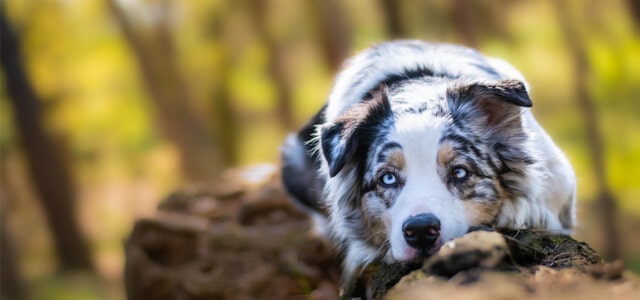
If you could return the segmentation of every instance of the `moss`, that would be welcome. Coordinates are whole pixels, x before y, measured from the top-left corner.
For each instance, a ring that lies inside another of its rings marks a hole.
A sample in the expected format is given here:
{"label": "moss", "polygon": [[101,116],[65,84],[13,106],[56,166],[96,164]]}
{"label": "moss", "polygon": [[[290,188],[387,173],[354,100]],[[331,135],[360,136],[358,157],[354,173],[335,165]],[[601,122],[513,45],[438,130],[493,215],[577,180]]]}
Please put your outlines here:
{"label": "moss", "polygon": [[430,276],[437,276],[444,279],[457,278],[464,278],[464,283],[477,282],[488,272],[506,272],[516,274],[528,274],[529,267],[543,266],[553,268],[559,268],[578,267],[585,272],[589,272],[587,267],[601,263],[601,259],[595,251],[585,243],[579,242],[569,236],[553,234],[535,230],[520,230],[499,229],[495,232],[482,231],[470,233],[454,241],[456,245],[449,247],[445,246],[435,255],[426,259],[421,266],[417,265],[387,264],[379,262],[369,265],[345,293],[344,297],[378,298],[385,294],[391,289],[397,289],[396,284],[406,286]]}

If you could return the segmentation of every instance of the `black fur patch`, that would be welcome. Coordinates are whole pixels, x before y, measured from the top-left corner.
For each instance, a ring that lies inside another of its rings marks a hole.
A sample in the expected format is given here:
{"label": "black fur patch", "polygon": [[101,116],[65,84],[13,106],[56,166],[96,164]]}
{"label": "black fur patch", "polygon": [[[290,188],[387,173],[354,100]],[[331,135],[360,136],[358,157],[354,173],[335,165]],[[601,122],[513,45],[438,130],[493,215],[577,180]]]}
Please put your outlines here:
{"label": "black fur patch", "polygon": [[372,98],[376,91],[379,91],[379,87],[391,87],[401,82],[425,77],[451,77],[451,75],[445,74],[436,74],[431,70],[427,68],[423,67],[417,67],[416,69],[408,70],[404,70],[404,72],[397,74],[392,74],[388,75],[385,79],[381,80],[379,86],[363,95],[363,99]]}
{"label": "black fur patch", "polygon": [[482,162],[487,166],[477,168],[483,175],[496,177],[502,190],[508,193],[511,197],[525,194],[526,188],[522,185],[526,167],[534,163],[523,143],[527,138],[526,133],[522,128],[522,121],[520,107],[531,107],[532,103],[522,82],[515,80],[504,80],[492,83],[477,83],[449,89],[447,94],[451,117],[451,126],[445,130],[441,141],[450,140],[455,142],[459,151],[469,156],[471,161]]}
{"label": "black fur patch", "polygon": [[304,207],[328,216],[327,208],[322,203],[322,193],[324,185],[324,180],[316,171],[320,165],[320,161],[314,152],[313,145],[308,142],[313,138],[317,125],[324,123],[324,114],[326,109],[326,105],[295,135],[290,135],[285,142],[281,149],[282,172],[281,176],[286,190],[296,201]]}
{"label": "black fur patch", "polygon": [[321,144],[322,152],[329,166],[329,173],[331,177],[336,176],[343,168],[347,164],[356,161],[364,162],[364,158],[368,156],[369,148],[379,138],[386,134],[386,130],[393,121],[393,115],[389,101],[386,87],[382,86],[378,92],[374,93],[372,98],[354,105],[332,124],[323,127],[321,131]]}

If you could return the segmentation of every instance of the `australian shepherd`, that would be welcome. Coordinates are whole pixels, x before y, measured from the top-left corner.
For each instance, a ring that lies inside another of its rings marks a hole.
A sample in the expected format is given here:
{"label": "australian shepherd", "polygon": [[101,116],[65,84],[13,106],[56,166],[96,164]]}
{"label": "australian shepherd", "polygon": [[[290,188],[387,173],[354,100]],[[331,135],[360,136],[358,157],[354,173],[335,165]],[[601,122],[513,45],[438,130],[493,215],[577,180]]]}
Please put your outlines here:
{"label": "australian shepherd", "polygon": [[460,46],[413,41],[393,41],[376,45],[350,58],[338,75],[327,103],[303,129],[289,137],[282,148],[282,178],[289,194],[313,213],[317,224],[343,252],[345,281],[375,259],[390,262],[417,262],[435,253],[447,241],[460,236],[477,227],[527,228],[569,233],[575,223],[575,176],[567,159],[532,116],[528,84],[514,67],[502,60],[485,56],[472,49]]}

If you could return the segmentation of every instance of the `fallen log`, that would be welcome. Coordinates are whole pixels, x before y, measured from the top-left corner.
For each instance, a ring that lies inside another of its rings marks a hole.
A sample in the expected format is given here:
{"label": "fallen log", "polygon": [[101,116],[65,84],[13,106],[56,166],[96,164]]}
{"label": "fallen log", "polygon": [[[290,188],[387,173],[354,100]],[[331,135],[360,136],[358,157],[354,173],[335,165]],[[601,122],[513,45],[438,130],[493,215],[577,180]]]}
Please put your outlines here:
{"label": "fallen log", "polygon": [[[467,284],[479,281],[488,273],[495,272],[512,275],[518,274],[524,278],[535,273],[539,268],[558,269],[572,269],[578,272],[609,280],[623,278],[621,265],[604,265],[596,252],[585,243],[579,242],[566,235],[551,234],[543,231],[500,229],[494,232],[484,231],[475,231],[446,243],[438,253],[427,259],[420,265],[412,267],[395,264],[374,263],[367,268],[358,280],[363,281],[353,283],[354,289],[349,296],[368,298],[378,298],[384,295],[390,290],[400,290],[404,288],[394,286],[400,281],[411,282],[416,279],[431,277],[441,280],[452,280]],[[365,286],[366,290],[358,289]]]}
{"label": "fallen log", "polygon": [[339,271],[335,253],[325,241],[309,233],[311,225],[308,216],[291,204],[280,185],[278,177],[273,172],[256,179],[256,170],[234,172],[222,179],[217,187],[192,187],[176,192],[160,203],[158,213],[151,217],[138,220],[126,242],[125,285],[128,299],[281,299],[295,297],[321,299],[337,299],[338,292]]}
{"label": "fallen log", "polygon": [[409,265],[377,262],[367,267],[354,282],[346,285],[346,290],[340,292],[339,262],[337,252],[322,239],[311,233],[311,223],[308,217],[290,202],[272,168],[231,171],[214,185],[186,188],[171,195],[160,204],[156,215],[138,220],[125,244],[125,284],[128,299],[330,299],[356,297],[366,298],[413,299],[444,297],[450,299],[542,298],[557,299],[610,298],[635,300],[640,293],[640,281],[631,273],[624,271],[621,263],[604,263],[592,248],[567,236],[532,230],[515,230],[475,231],[445,244],[439,252],[422,263]]}

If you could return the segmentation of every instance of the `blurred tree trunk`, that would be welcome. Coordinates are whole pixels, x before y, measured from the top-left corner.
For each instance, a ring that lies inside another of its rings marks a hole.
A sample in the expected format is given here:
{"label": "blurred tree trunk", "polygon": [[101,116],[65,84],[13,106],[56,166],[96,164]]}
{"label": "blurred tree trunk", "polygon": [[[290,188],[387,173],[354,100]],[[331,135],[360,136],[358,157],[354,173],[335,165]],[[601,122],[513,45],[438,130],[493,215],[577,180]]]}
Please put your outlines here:
{"label": "blurred tree trunk", "polygon": [[230,80],[233,67],[239,56],[237,41],[234,31],[230,30],[229,20],[234,17],[232,10],[238,1],[229,1],[224,3],[224,8],[216,10],[212,13],[209,31],[213,37],[211,38],[221,40],[221,48],[219,62],[216,67],[217,80],[212,79],[210,86],[212,92],[211,101],[213,105],[211,113],[213,117],[214,128],[216,139],[219,144],[219,148],[225,161],[229,162],[238,163],[238,144],[237,137],[239,136],[236,115],[231,104],[233,99],[230,88],[231,84]]}
{"label": "blurred tree trunk", "polygon": [[627,0],[627,5],[630,11],[631,16],[633,21],[636,28],[636,30],[640,30],[640,0]]}
{"label": "blurred tree trunk", "polygon": [[40,101],[34,91],[25,71],[20,51],[19,40],[9,25],[4,14],[4,9],[0,7],[0,32],[1,42],[0,52],[7,90],[13,109],[16,124],[26,157],[28,170],[34,187],[44,209],[48,225],[52,233],[59,261],[59,267],[63,270],[93,269],[90,253],[89,249],[76,221],[74,187],[71,176],[71,171],[60,150],[46,131],[41,123]]}
{"label": "blurred tree trunk", "polygon": [[401,7],[402,1],[396,0],[381,0],[380,3],[384,13],[386,21],[387,35],[392,38],[406,38],[408,34],[406,27],[402,20]]}
{"label": "blurred tree trunk", "polygon": [[461,41],[466,45],[472,47],[478,47],[477,29],[476,26],[477,26],[476,17],[473,10],[474,1],[462,0],[452,0],[452,22],[456,30],[460,36]]}
{"label": "blurred tree trunk", "polygon": [[353,29],[339,4],[336,0],[307,0],[308,13],[313,23],[313,26],[319,39],[321,48],[332,71],[336,71],[341,67],[343,62],[350,52],[352,40]]}
{"label": "blurred tree trunk", "polygon": [[588,89],[588,79],[591,69],[584,46],[574,22],[575,19],[570,16],[566,1],[554,1],[561,29],[573,58],[574,70],[576,78],[576,89],[578,106],[585,122],[587,137],[588,148],[591,152],[591,162],[596,182],[597,200],[604,230],[605,251],[604,256],[609,259],[615,259],[620,257],[619,238],[617,227],[617,211],[616,202],[606,179],[605,157],[599,121],[593,101]]}
{"label": "blurred tree trunk", "polygon": [[509,10],[511,6],[512,0],[494,0],[490,1],[476,0],[454,0],[451,4],[451,21],[462,43],[472,47],[481,47],[480,42],[486,39],[496,37],[508,43],[515,41],[508,30],[507,18]]}
{"label": "blurred tree trunk", "polygon": [[[229,166],[237,164],[239,159],[238,154],[237,128],[235,114],[231,105],[231,96],[228,82],[219,83],[214,87],[212,99],[213,107],[214,125],[215,134],[224,162],[223,166]],[[220,78],[225,78],[229,77],[230,67],[230,62],[226,60],[219,66],[218,71]]]}
{"label": "blurred tree trunk", "polygon": [[191,107],[194,102],[186,81],[178,64],[175,46],[168,22],[169,2],[162,2],[155,9],[160,14],[148,30],[137,29],[134,23],[123,8],[119,6],[116,0],[107,0],[110,9],[132,49],[137,61],[147,91],[157,110],[157,122],[165,135],[178,149],[184,173],[190,180],[197,180],[206,179],[212,175],[221,167],[235,163],[235,157],[216,157],[221,154],[216,152],[211,141],[212,137],[208,133],[200,118]]}
{"label": "blurred tree trunk", "polygon": [[497,37],[507,43],[512,43],[516,41],[509,31],[509,11],[514,1],[512,0],[487,0],[480,3],[482,13],[479,19],[483,25],[483,35],[488,36]]}
{"label": "blurred tree trunk", "polygon": [[274,34],[269,30],[270,26],[269,13],[269,3],[265,0],[252,0],[248,2],[248,9],[251,15],[252,25],[258,36],[266,47],[269,54],[268,71],[271,76],[276,88],[277,96],[277,114],[283,128],[290,129],[294,126],[292,111],[292,81],[287,69],[287,60],[290,56],[288,55],[287,50]]}
{"label": "blurred tree trunk", "polygon": [[[25,283],[19,271],[17,263],[17,257],[14,250],[12,240],[7,231],[4,212],[4,208],[0,208],[0,288],[0,297],[3,299],[12,299],[19,300],[28,298],[28,295]],[[0,198],[0,206],[2,200]]]}

